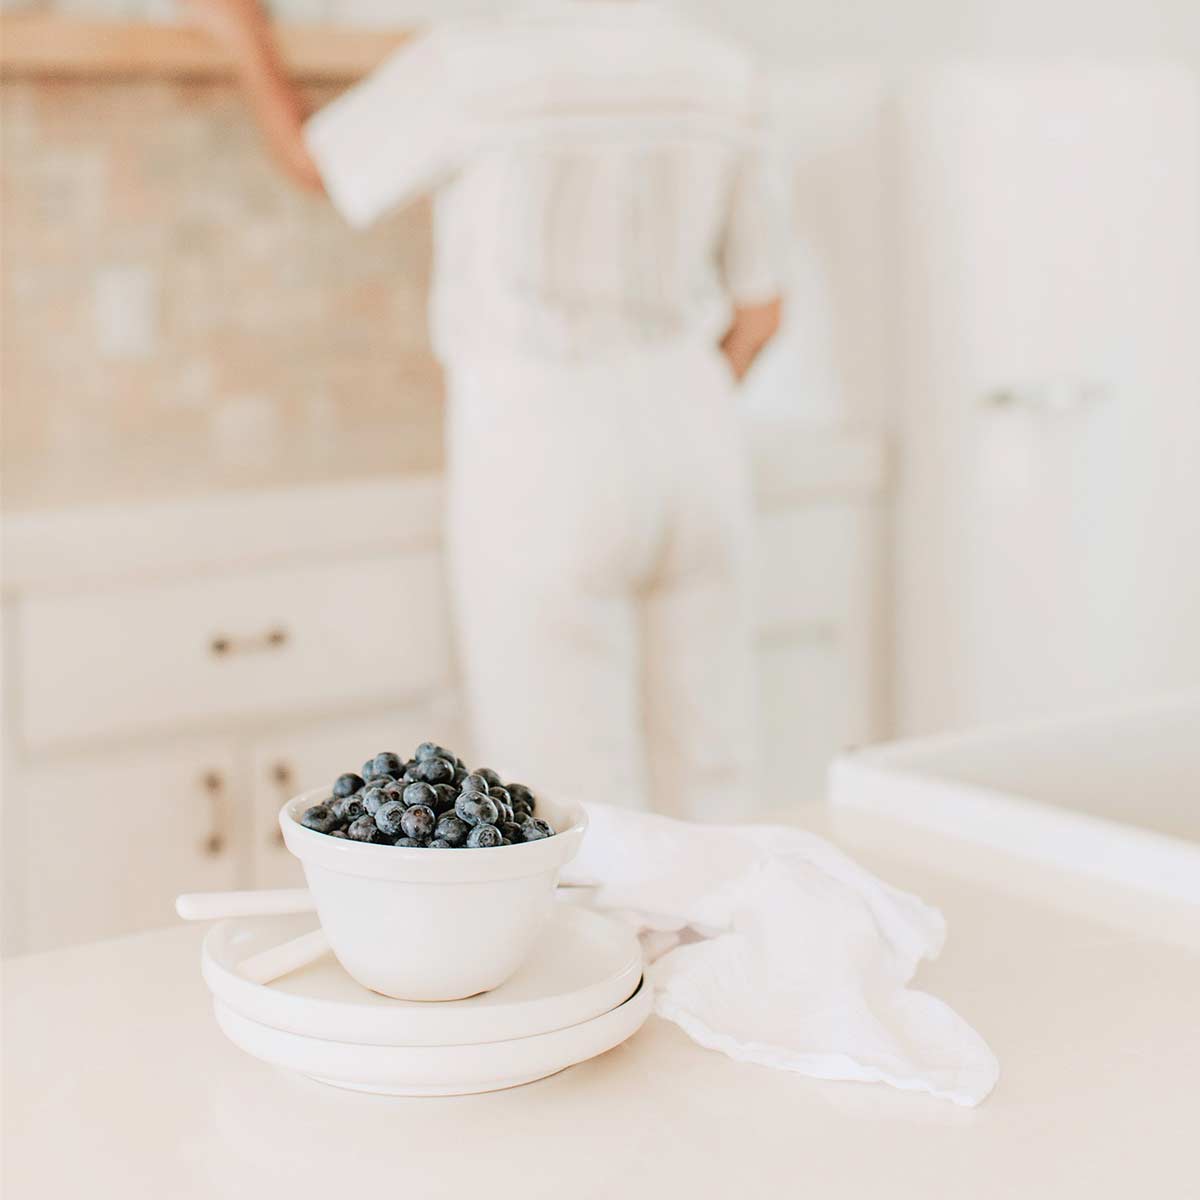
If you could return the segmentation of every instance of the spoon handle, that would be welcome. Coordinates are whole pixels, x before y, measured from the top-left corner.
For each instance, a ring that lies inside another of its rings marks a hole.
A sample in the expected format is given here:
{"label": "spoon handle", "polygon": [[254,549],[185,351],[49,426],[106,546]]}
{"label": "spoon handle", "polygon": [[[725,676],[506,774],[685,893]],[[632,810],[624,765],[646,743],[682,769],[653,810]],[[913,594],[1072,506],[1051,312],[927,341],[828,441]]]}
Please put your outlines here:
{"label": "spoon handle", "polygon": [[322,957],[330,948],[323,930],[319,928],[313,931],[253,955],[239,963],[235,969],[238,975],[254,983],[265,985]]}
{"label": "spoon handle", "polygon": [[177,914],[185,920],[207,920],[243,916],[270,915],[309,912],[315,910],[311,895],[307,888],[187,893],[177,896],[175,905]]}

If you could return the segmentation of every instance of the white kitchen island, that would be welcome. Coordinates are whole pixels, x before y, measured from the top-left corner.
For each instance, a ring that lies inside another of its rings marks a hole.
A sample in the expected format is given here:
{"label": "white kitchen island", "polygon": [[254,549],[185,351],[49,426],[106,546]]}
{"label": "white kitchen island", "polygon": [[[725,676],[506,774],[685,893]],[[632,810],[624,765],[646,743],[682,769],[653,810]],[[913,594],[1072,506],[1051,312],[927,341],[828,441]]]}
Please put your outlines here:
{"label": "white kitchen island", "polygon": [[[991,1097],[974,1110],[876,1085],[821,1082],[740,1064],[694,1045],[675,1027],[654,1017],[631,1041],[600,1058],[512,1091],[448,1099],[395,1099],[338,1091],[274,1069],[235,1050],[218,1031],[198,968],[202,928],[182,927],[6,960],[4,1019],[4,1194],[14,1200],[90,1197],[249,1198],[407,1197],[541,1200],[664,1197],[756,1199],[777,1197],[1002,1200],[1018,1197],[1184,1200],[1200,1193],[1196,1132],[1200,1055],[1200,912],[1041,872],[962,846],[933,842],[870,818],[837,830],[837,840],[873,870],[943,907],[950,927],[942,959],[923,968],[917,982],[948,1001],[986,1037],[1001,1060],[1001,1080]],[[814,811],[805,823],[825,830],[825,815]]]}

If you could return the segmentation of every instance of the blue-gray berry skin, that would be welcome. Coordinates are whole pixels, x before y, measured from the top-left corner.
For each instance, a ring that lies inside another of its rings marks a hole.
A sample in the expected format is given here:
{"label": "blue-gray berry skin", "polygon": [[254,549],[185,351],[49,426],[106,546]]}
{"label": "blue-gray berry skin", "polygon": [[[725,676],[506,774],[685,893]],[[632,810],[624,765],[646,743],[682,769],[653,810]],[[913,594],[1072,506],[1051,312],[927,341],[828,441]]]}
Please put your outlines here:
{"label": "blue-gray berry skin", "polygon": [[332,792],[334,798],[339,799],[349,796],[360,790],[364,784],[363,778],[353,773],[344,773],[337,778],[333,785]]}
{"label": "blue-gray berry skin", "polygon": [[435,838],[446,841],[450,846],[457,846],[464,843],[470,831],[470,826],[453,812],[448,812],[439,817],[435,830]]}
{"label": "blue-gray berry skin", "polygon": [[330,831],[329,836],[343,839],[347,839],[348,835],[344,829],[335,829]]}
{"label": "blue-gray berry skin", "polygon": [[501,832],[506,840],[513,843],[519,843],[523,841],[522,827],[518,824],[513,822],[504,822],[499,825]]}
{"label": "blue-gray berry skin", "polygon": [[355,794],[333,801],[332,807],[340,822],[349,823],[363,815],[366,810],[362,794]]}
{"label": "blue-gray berry skin", "polygon": [[452,784],[441,783],[432,786],[436,796],[432,805],[439,816],[447,812],[452,812],[457,799],[457,791]]}
{"label": "blue-gray berry skin", "polygon": [[393,840],[402,835],[402,819],[406,809],[402,802],[390,800],[379,807],[374,816],[375,823],[382,834]]}
{"label": "blue-gray berry skin", "polygon": [[532,809],[534,801],[534,797],[529,788],[522,784],[518,783],[511,783],[506,785],[511,802],[515,805],[523,801]]}
{"label": "blue-gray berry skin", "polygon": [[488,794],[490,785],[487,780],[482,774],[476,772],[467,775],[460,785],[460,792],[472,791],[484,794]]}
{"label": "blue-gray berry skin", "polygon": [[403,800],[406,805],[425,805],[431,808],[436,808],[437,794],[432,785],[422,782],[416,782],[406,786],[403,793]]}
{"label": "blue-gray berry skin", "polygon": [[361,771],[361,777],[368,783],[372,781],[376,774],[373,757],[365,761]]}
{"label": "blue-gray berry skin", "polygon": [[384,788],[373,783],[362,792],[362,800],[364,812],[368,815],[373,817],[381,806],[390,799]]}
{"label": "blue-gray berry skin", "polygon": [[452,844],[448,841],[442,838],[435,838],[430,840],[427,844],[429,848],[442,849],[446,849],[453,848]]}
{"label": "blue-gray berry skin", "polygon": [[383,785],[384,794],[390,799],[394,799],[403,802],[403,793],[407,785],[397,780],[393,780]]}
{"label": "blue-gray berry skin", "polygon": [[456,765],[452,782],[456,789],[460,788],[469,775],[468,770],[462,764]]}
{"label": "blue-gray berry skin", "polygon": [[331,804],[314,805],[306,810],[299,821],[305,827],[320,833],[329,833],[341,823]]}
{"label": "blue-gray berry skin", "polygon": [[467,824],[473,826],[494,824],[499,816],[498,807],[490,797],[478,792],[464,792],[457,798],[454,811],[457,816]]}
{"label": "blue-gray berry skin", "polygon": [[418,778],[426,783],[433,784],[449,782],[454,778],[454,768],[449,761],[440,757],[434,757],[420,761],[415,771]]}
{"label": "blue-gray berry skin", "polygon": [[427,805],[419,804],[411,806],[404,810],[401,819],[403,834],[408,837],[416,839],[428,839],[434,832],[437,820],[434,810]]}
{"label": "blue-gray berry skin", "polygon": [[502,781],[498,773],[491,769],[486,767],[480,767],[475,769],[475,774],[482,776],[487,782],[489,788],[495,786],[502,786]]}
{"label": "blue-gray berry skin", "polygon": [[468,836],[466,845],[470,848],[492,848],[502,844],[503,836],[498,828],[491,824],[478,824],[473,828]]}
{"label": "blue-gray berry skin", "polygon": [[448,759],[452,757],[449,751],[442,747],[432,742],[425,742],[416,748],[415,757],[417,761],[423,761],[435,758],[444,758]]}
{"label": "blue-gray berry skin", "polygon": [[390,752],[380,752],[373,758],[373,765],[377,776],[384,774],[395,777],[402,773],[404,769],[404,762],[397,754]]}
{"label": "blue-gray berry skin", "polygon": [[553,836],[555,832],[547,822],[538,818],[531,817],[522,824],[522,834],[525,841],[530,842]]}
{"label": "blue-gray berry skin", "polygon": [[417,848],[421,848],[425,847],[427,843],[421,840],[405,836],[396,840],[393,844],[398,847]]}
{"label": "blue-gray berry skin", "polygon": [[507,789],[501,785],[493,785],[488,788],[488,793],[493,799],[511,804],[511,795]]}
{"label": "blue-gray berry skin", "polygon": [[346,832],[349,839],[362,842],[382,844],[391,841],[381,833],[376,824],[374,817],[365,814],[351,823]]}

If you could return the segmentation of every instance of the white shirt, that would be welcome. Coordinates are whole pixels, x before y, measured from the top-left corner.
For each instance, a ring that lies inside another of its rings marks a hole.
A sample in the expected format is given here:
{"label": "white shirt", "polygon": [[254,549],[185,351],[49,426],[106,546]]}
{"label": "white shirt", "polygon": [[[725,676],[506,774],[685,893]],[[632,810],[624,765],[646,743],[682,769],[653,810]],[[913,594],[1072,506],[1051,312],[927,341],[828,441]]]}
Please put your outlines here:
{"label": "white shirt", "polygon": [[492,357],[596,358],[614,350],[692,339],[714,343],[728,325],[731,304],[764,301],[778,292],[779,223],[762,132],[760,83],[746,57],[725,42],[646,2],[588,0],[443,27],[406,44],[371,76],[312,117],[305,136],[332,200],[349,222],[360,227],[424,192],[436,191],[432,325],[436,351],[447,361]]}

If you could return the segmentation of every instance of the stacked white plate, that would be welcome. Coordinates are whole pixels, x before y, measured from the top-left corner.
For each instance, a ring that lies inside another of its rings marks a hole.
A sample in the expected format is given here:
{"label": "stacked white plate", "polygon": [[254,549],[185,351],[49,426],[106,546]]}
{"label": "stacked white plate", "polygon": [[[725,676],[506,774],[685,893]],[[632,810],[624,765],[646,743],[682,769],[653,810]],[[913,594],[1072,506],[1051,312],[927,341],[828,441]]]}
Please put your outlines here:
{"label": "stacked white plate", "polygon": [[312,914],[232,918],[215,925],[203,942],[202,973],[212,992],[218,1024],[233,1043],[257,1058],[339,1087],[393,1095],[452,1095],[503,1089],[541,1078],[614,1048],[637,1031],[650,1013],[650,993],[642,984],[642,953],[633,932],[616,920],[570,904],[559,903],[534,955],[511,980],[491,992],[449,1002],[408,1002],[381,996],[354,982],[330,953],[270,984],[257,984],[239,974],[239,963],[314,928]]}

